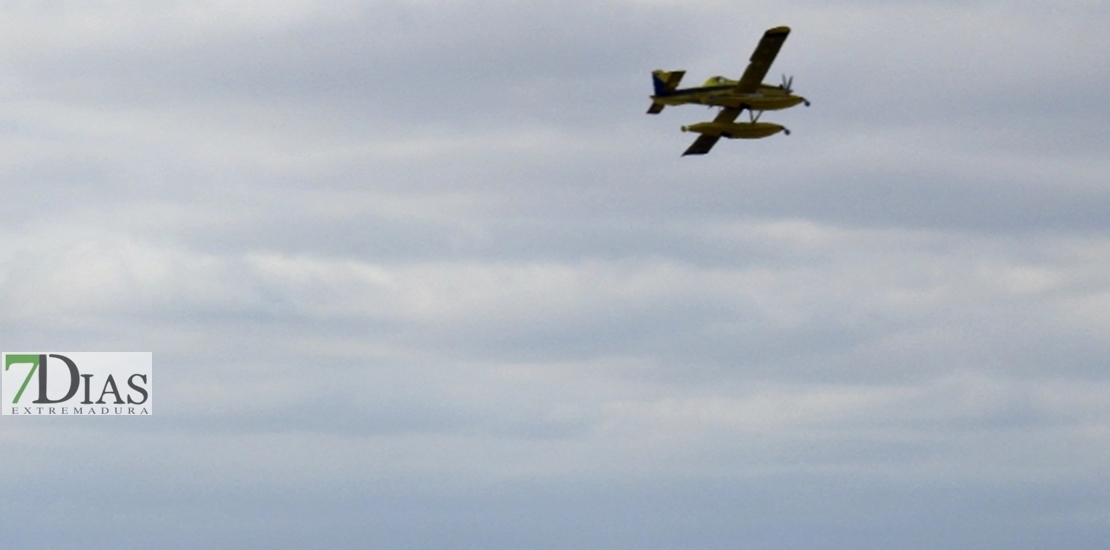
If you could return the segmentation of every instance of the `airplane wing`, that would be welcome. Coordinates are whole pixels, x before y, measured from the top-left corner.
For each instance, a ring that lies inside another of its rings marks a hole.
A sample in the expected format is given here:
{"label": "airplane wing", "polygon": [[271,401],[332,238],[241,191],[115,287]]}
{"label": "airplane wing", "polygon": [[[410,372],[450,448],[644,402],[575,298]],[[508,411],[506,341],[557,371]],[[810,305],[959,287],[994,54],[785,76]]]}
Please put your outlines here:
{"label": "airplane wing", "polygon": [[789,27],[781,26],[767,30],[750,58],[750,62],[734,89],[738,93],[753,93],[757,91],[790,31]]}
{"label": "airplane wing", "polygon": [[689,148],[684,152],[682,156],[693,155],[702,155],[708,153],[720,138],[720,135],[705,134],[701,134]]}
{"label": "airplane wing", "polygon": [[[695,141],[681,156],[694,155],[703,155],[709,152],[721,137],[719,134],[706,134],[702,133]],[[721,110],[712,122],[733,122],[743,110],[739,108],[725,107]]]}

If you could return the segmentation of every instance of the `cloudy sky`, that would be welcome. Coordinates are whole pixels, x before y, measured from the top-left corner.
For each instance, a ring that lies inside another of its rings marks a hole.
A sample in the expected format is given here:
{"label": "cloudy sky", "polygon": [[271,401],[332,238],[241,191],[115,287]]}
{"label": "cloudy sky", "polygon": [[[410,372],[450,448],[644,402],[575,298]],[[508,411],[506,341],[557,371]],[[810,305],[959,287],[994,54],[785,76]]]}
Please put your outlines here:
{"label": "cloudy sky", "polygon": [[[1110,4],[1093,0],[1047,2],[606,0],[552,2],[405,0],[260,1],[14,0],[0,3],[0,329],[3,351],[150,351],[154,353],[156,415],[145,418],[0,418],[2,545],[35,548],[800,549],[1105,549],[1110,538]],[[693,138],[678,127],[711,118],[713,111],[691,105],[648,117],[651,69],[687,69],[687,85],[717,74],[736,78],[765,28],[781,25],[794,29],[767,79],[787,74],[814,105],[763,115],[793,130],[759,141],[722,141],[707,157],[679,157]]]}

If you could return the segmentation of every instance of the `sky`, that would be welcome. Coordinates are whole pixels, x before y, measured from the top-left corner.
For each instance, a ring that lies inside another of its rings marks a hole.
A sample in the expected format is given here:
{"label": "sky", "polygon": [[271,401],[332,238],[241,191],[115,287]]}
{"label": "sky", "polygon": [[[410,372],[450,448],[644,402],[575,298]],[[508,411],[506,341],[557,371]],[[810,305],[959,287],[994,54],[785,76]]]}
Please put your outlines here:
{"label": "sky", "polygon": [[[4,351],[150,351],[154,357],[153,417],[0,417],[0,501],[4,546],[41,548],[772,549],[1105,549],[1110,541],[1110,38],[1110,4],[1093,1],[831,1],[603,0],[545,3],[498,0],[267,1],[12,0],[0,2],[0,342]],[[788,76],[813,105],[763,114],[793,131],[760,140],[722,140],[706,157],[680,157],[693,138],[678,128],[714,116],[703,106],[674,107],[650,117],[651,69],[687,69],[687,86],[716,74],[737,78],[764,29],[782,24],[793,29],[766,80]]]}

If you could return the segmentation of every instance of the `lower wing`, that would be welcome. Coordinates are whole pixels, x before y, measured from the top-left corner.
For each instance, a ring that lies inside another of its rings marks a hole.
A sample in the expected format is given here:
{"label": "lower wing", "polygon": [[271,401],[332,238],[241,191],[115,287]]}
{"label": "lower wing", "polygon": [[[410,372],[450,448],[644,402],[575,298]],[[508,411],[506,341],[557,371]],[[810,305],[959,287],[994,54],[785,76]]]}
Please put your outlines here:
{"label": "lower wing", "polygon": [[[693,155],[703,155],[709,152],[721,137],[720,134],[701,134],[689,148],[684,152],[682,156]],[[722,109],[714,119],[713,122],[733,122],[742,112],[743,108],[726,107]]]}

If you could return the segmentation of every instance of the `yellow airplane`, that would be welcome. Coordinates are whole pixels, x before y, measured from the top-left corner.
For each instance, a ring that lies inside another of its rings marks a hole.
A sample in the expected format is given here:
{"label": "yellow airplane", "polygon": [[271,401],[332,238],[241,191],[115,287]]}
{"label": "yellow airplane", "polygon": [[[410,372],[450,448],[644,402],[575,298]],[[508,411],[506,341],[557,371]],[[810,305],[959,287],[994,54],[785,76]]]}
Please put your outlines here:
{"label": "yellow airplane", "polygon": [[[763,111],[784,109],[803,103],[808,106],[810,101],[793,93],[792,80],[784,75],[782,84],[770,85],[761,83],[791,30],[786,25],[767,30],[752,55],[748,66],[738,81],[719,76],[710,77],[701,87],[679,89],[678,85],[686,71],[669,71],[657,70],[652,72],[655,92],[648,114],[657,114],[669,105],[698,104],[722,108],[713,121],[683,126],[682,131],[701,134],[682,156],[707,154],[721,137],[732,139],[755,139],[769,136],[782,131],[789,136],[789,130],[778,124],[757,121]],[[735,123],[736,119],[746,108],[750,113],[750,123]]]}

